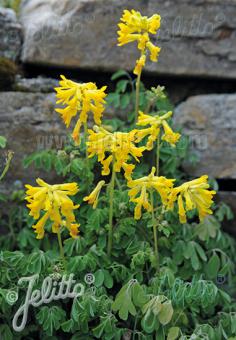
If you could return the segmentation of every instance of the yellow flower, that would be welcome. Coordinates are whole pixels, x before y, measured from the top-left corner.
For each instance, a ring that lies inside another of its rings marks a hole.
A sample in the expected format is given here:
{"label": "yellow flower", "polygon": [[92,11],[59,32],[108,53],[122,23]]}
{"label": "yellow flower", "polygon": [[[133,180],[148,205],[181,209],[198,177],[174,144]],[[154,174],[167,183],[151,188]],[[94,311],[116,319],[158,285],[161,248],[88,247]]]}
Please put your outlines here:
{"label": "yellow flower", "polygon": [[135,74],[139,75],[142,69],[145,64],[145,59],[146,51],[149,50],[150,54],[150,59],[155,62],[156,62],[161,49],[153,44],[150,40],[150,34],[157,34],[157,30],[160,28],[161,18],[159,14],[155,14],[149,18],[146,16],[142,16],[140,12],[133,10],[124,10],[123,15],[121,18],[121,23],[118,24],[119,29],[117,33],[118,33],[118,47],[134,41],[137,41],[138,48],[141,52],[141,58],[137,62],[134,72]]}
{"label": "yellow flower", "polygon": [[173,131],[165,120],[162,123],[164,130],[165,133],[164,134],[161,139],[167,142],[173,147],[175,147],[177,142],[178,142],[181,136],[179,133],[177,133],[173,132]]}
{"label": "yellow flower", "polygon": [[[78,205],[74,205],[73,201],[68,196],[74,196],[78,191],[78,187],[76,183],[71,183],[51,185],[48,184],[41,179],[38,178],[36,181],[39,186],[38,187],[34,187],[30,185],[26,185],[26,199],[28,203],[27,206],[30,210],[29,215],[38,221],[33,227],[35,230],[38,239],[42,239],[45,233],[44,228],[45,225],[48,220],[52,221],[52,229],[53,233],[57,233],[61,226],[65,226],[69,231],[71,236],[74,238],[77,236],[79,224],[74,223],[75,219],[74,212],[72,212],[80,206]],[[40,217],[42,211],[44,214]]]}
{"label": "yellow flower", "polygon": [[66,79],[66,76],[61,75],[62,80],[59,81],[60,87],[55,88],[56,92],[57,99],[57,104],[65,105],[65,108],[57,108],[56,111],[60,113],[65,123],[67,128],[69,127],[72,119],[79,113],[79,118],[78,118],[73,131],[72,136],[75,142],[79,144],[79,137],[81,126],[82,124],[86,124],[88,119],[88,114],[91,112],[93,115],[95,123],[99,125],[101,124],[101,119],[104,108],[106,94],[104,91],[106,90],[106,86],[104,86],[100,89],[97,88],[96,84],[91,82],[87,83],[77,83],[73,81]]}
{"label": "yellow flower", "polygon": [[95,209],[97,207],[99,195],[102,188],[105,184],[105,180],[104,182],[103,180],[99,182],[96,187],[90,194],[90,195],[85,197],[84,200],[84,201],[88,201],[89,204],[93,204],[93,209]]}
{"label": "yellow flower", "polygon": [[172,112],[170,111],[165,114],[161,116],[157,115],[154,116],[146,114],[141,111],[139,111],[139,115],[137,125],[140,126],[145,126],[149,125],[152,126],[141,130],[138,130],[137,135],[137,142],[139,142],[144,138],[149,135],[148,139],[147,144],[146,146],[147,150],[151,150],[153,147],[154,142],[156,141],[160,133],[161,129],[162,126],[164,130],[164,134],[161,139],[167,142],[172,146],[175,147],[175,145],[179,140],[181,136],[179,133],[176,133],[171,129],[166,120],[170,118],[172,116]]}
{"label": "yellow flower", "polygon": [[146,61],[146,57],[147,56],[143,55],[136,61],[136,65],[134,70],[133,73],[137,75],[140,75],[142,70],[145,65]]}
{"label": "yellow flower", "polygon": [[153,125],[150,127],[145,129],[139,130],[138,129],[137,136],[137,142],[139,143],[141,140],[147,136],[148,136],[147,144],[146,145],[146,149],[149,151],[153,149],[153,145],[154,143],[157,139],[159,135],[160,131],[160,129],[158,125]]}
{"label": "yellow flower", "polygon": [[132,157],[137,161],[139,161],[138,158],[141,157],[145,147],[138,147],[135,145],[136,141],[136,134],[137,130],[133,130],[127,133],[122,132],[118,132],[112,133],[104,129],[104,128],[95,126],[94,130],[89,130],[89,136],[87,144],[87,149],[89,154],[89,158],[97,155],[99,161],[103,167],[102,171],[102,175],[110,175],[110,167],[113,162],[114,170],[116,172],[120,172],[122,168],[125,172],[125,177],[129,178],[134,168],[134,164],[128,164],[129,159]]}
{"label": "yellow flower", "polygon": [[158,57],[161,49],[157,46],[156,46],[149,41],[148,41],[146,45],[147,47],[150,51],[150,60],[154,62],[157,62]]}
{"label": "yellow flower", "polygon": [[128,193],[130,197],[130,201],[136,203],[134,219],[140,219],[142,212],[142,207],[149,212],[152,210],[151,202],[150,204],[149,199],[150,190],[154,190],[160,195],[163,206],[168,204],[168,198],[172,188],[174,180],[166,178],[162,176],[154,176],[156,170],[153,166],[151,173],[147,176],[134,180],[128,180],[128,187],[131,188]]}
{"label": "yellow flower", "polygon": [[73,222],[70,226],[69,231],[70,231],[70,235],[72,238],[76,238],[78,237],[80,224],[74,223]]}
{"label": "yellow flower", "polygon": [[204,219],[207,214],[212,214],[212,210],[210,208],[213,203],[212,197],[217,192],[209,190],[209,185],[207,182],[209,176],[205,175],[193,180],[185,183],[173,189],[170,195],[169,199],[168,208],[173,209],[175,201],[179,202],[178,203],[178,207],[179,217],[181,223],[186,223],[187,221],[186,216],[186,212],[192,210],[196,208],[198,212],[200,221]]}

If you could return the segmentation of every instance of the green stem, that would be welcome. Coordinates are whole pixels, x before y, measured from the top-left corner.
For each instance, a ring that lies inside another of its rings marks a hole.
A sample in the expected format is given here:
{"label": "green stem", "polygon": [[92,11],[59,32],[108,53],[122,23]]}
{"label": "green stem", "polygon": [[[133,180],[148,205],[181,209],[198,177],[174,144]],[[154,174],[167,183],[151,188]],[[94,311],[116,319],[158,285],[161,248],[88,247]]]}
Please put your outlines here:
{"label": "green stem", "polygon": [[139,314],[137,314],[135,318],[133,331],[132,340],[135,340],[135,336],[137,325]]}
{"label": "green stem", "polygon": [[137,78],[136,83],[136,94],[135,109],[135,123],[136,123],[138,119],[139,107],[140,90],[140,85],[141,75],[141,71]]}
{"label": "green stem", "polygon": [[85,143],[86,157],[86,163],[88,159],[88,158],[87,143],[86,145],[88,133],[87,122],[85,122],[84,125],[84,137]]}
{"label": "green stem", "polygon": [[183,314],[183,310],[181,310],[179,314],[174,323],[174,327],[177,323],[177,322]]}
{"label": "green stem", "polygon": [[60,252],[61,259],[63,263],[64,267],[65,271],[67,267],[67,263],[65,257],[64,250],[62,242],[61,233],[60,228],[57,233],[58,241]]}
{"label": "green stem", "polygon": [[150,100],[147,105],[145,111],[146,114],[149,114],[150,110],[152,107],[155,101],[156,100]]}
{"label": "green stem", "polygon": [[11,161],[13,157],[13,152],[11,151],[9,151],[7,155],[7,157],[6,164],[2,173],[0,176],[0,181],[4,178],[9,169]]}
{"label": "green stem", "polygon": [[159,176],[160,160],[160,135],[159,135],[157,140],[156,153],[156,176]]}
{"label": "green stem", "polygon": [[113,240],[113,204],[114,196],[115,178],[116,178],[114,168],[114,164],[112,170],[112,174],[111,181],[109,187],[109,223],[108,242],[108,247],[107,251],[109,258],[111,255],[112,246]]}
{"label": "green stem", "polygon": [[154,245],[154,251],[156,259],[156,271],[159,272],[159,254],[158,249],[157,232],[157,226],[154,213],[154,206],[153,191],[150,191],[151,202],[152,210],[152,223],[153,227]]}
{"label": "green stem", "polygon": [[119,190],[122,190],[122,185],[120,183],[119,178],[118,180],[117,176],[115,176],[115,182]]}

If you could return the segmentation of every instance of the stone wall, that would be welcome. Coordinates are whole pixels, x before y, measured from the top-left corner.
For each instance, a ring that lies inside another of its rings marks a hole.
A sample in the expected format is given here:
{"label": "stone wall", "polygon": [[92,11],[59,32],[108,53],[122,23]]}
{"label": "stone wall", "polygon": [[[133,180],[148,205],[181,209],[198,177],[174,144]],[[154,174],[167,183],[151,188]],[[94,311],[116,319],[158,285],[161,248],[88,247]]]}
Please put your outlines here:
{"label": "stone wall", "polygon": [[23,24],[25,36],[22,53],[22,62],[31,63],[106,70],[116,70],[117,68],[132,69],[137,55],[135,43],[125,47],[117,47],[117,24],[124,8],[137,9],[148,15],[158,12],[162,17],[162,26],[156,42],[162,47],[159,63],[149,63],[145,70],[158,74],[174,75],[219,77],[236,78],[236,52],[235,48],[236,42],[236,0],[219,0],[211,1],[191,0],[161,1],[151,0],[147,1],[139,0],[132,1],[118,0],[49,0],[29,0],[22,3],[21,20]]}
{"label": "stone wall", "polygon": [[[235,130],[236,120],[236,0],[213,1],[189,0],[164,1],[148,0],[127,1],[123,0],[23,0],[19,18],[12,10],[0,8],[0,135],[5,135],[8,139],[8,147],[15,151],[13,166],[7,177],[7,183],[11,186],[16,179],[24,182],[38,175],[32,169],[26,173],[22,166],[23,157],[55,141],[55,138],[64,138],[64,127],[54,110],[55,100],[53,89],[57,83],[57,79],[42,78],[25,79],[25,73],[30,78],[33,69],[35,75],[40,76],[43,67],[45,75],[55,74],[57,78],[61,72],[72,75],[76,80],[83,80],[83,76],[88,70],[93,82],[93,71],[101,84],[114,71],[121,68],[132,71],[137,56],[135,44],[123,47],[117,47],[117,24],[124,8],[134,8],[148,15],[158,12],[162,17],[162,26],[155,42],[163,48],[158,63],[148,63],[143,79],[156,84],[160,82],[168,85],[170,96],[178,104],[175,110],[175,123],[182,126],[185,133],[190,136],[191,144],[201,159],[196,169],[186,162],[183,167],[192,175],[208,174],[219,179],[229,180],[232,186],[229,193],[225,192],[221,193],[235,210],[236,174]],[[4,154],[1,159],[3,167]]]}

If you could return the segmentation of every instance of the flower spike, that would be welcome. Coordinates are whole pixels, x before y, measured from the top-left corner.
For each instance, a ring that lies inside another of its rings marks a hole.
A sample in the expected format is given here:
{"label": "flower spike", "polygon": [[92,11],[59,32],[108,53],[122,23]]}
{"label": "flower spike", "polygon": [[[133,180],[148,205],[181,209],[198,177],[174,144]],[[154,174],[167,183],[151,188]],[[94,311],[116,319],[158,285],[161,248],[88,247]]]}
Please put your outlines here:
{"label": "flower spike", "polygon": [[[58,233],[61,226],[65,226],[69,230],[71,237],[76,238],[78,233],[78,229],[80,225],[76,223],[75,219],[74,210],[79,208],[79,205],[75,205],[69,196],[73,196],[79,191],[77,183],[69,183],[63,184],[49,185],[41,179],[39,177],[36,181],[39,186],[38,187],[34,187],[30,185],[26,185],[26,201],[28,202],[27,206],[30,210],[29,215],[38,221],[33,227],[37,235],[37,239],[42,239],[45,233],[44,226],[48,220],[52,221],[52,233]],[[41,212],[44,214],[41,217]]]}

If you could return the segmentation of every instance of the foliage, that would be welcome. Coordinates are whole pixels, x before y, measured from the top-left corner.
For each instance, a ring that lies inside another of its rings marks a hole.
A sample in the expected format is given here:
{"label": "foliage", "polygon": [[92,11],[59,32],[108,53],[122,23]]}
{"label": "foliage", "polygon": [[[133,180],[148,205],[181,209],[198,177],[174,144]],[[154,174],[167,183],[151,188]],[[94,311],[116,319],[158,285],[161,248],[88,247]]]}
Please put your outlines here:
{"label": "foliage", "polygon": [[[73,304],[67,299],[36,308],[31,307],[29,320],[24,331],[20,333],[12,332],[11,321],[16,310],[23,302],[26,291],[16,285],[18,278],[38,273],[40,277],[37,286],[41,285],[43,279],[49,275],[58,279],[64,274],[55,240],[48,234],[40,241],[36,240],[31,227],[33,223],[25,208],[21,206],[21,195],[15,196],[20,205],[12,208],[2,221],[4,228],[10,227],[9,234],[1,237],[1,321],[1,334],[3,339],[21,339],[38,337],[43,339],[62,338],[68,334],[74,339],[120,339],[126,334],[131,334],[134,339],[182,339],[197,337],[202,340],[206,333],[210,339],[225,339],[236,336],[234,309],[234,302],[230,296],[234,293],[234,240],[220,229],[220,224],[224,218],[232,218],[226,205],[215,205],[215,215],[207,218],[199,225],[193,217],[192,223],[180,225],[176,212],[168,212],[166,218],[168,224],[164,223],[158,237],[161,268],[160,273],[156,275],[150,216],[146,213],[141,221],[133,220],[133,205],[129,201],[125,181],[119,175],[120,189],[115,189],[114,202],[114,239],[112,259],[108,258],[106,254],[107,217],[109,200],[106,191],[102,193],[96,210],[84,203],[77,213],[81,226],[80,238],[74,240],[66,237],[64,243],[65,255],[68,260],[68,273],[74,273],[76,281],[84,283],[84,276],[91,272],[95,275],[94,290],[87,284],[84,296],[75,300]],[[76,199],[80,201],[99,179],[99,166],[92,159],[89,164],[90,169],[88,173],[84,160],[84,147],[79,149],[71,142],[61,150],[46,150],[35,153],[24,160],[24,166],[28,167],[34,163],[37,168],[50,172],[54,171],[68,181],[83,181]],[[183,147],[174,149],[167,146],[162,149],[160,171],[180,179],[186,176],[181,170],[180,164],[189,152],[187,142]],[[150,155],[145,156],[136,173],[140,176],[150,170]],[[9,305],[5,297],[9,289],[18,291],[19,299],[14,305]],[[124,130],[128,127],[116,120],[115,124]],[[166,164],[167,155],[172,161],[170,166]]]}

